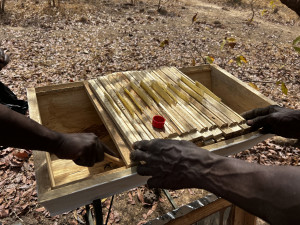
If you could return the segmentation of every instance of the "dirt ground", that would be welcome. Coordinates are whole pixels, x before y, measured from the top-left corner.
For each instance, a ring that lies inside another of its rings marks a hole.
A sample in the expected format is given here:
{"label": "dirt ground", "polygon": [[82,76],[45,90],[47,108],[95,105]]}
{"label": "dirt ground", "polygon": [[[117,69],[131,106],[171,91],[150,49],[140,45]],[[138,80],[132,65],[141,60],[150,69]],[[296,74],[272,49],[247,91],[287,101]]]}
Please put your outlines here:
{"label": "dirt ground", "polygon": [[[158,11],[157,1],[137,0],[133,6],[130,2],[116,0],[90,1],[61,1],[59,7],[49,7],[47,1],[38,0],[32,1],[7,0],[5,13],[0,16],[0,45],[11,57],[11,63],[0,72],[0,80],[11,88],[19,98],[26,100],[26,88],[86,80],[111,72],[155,68],[166,65],[170,66],[183,67],[202,64],[206,55],[212,57],[215,63],[247,83],[253,83],[258,90],[282,106],[300,109],[300,56],[292,47],[292,42],[300,33],[300,20],[297,15],[278,1],[274,1],[273,5],[268,1],[255,1],[252,11],[250,1],[227,0],[186,0],[162,1],[162,8]],[[18,149],[9,148],[1,152],[0,161],[1,188],[0,197],[0,216],[2,224],[84,224],[85,207],[52,218],[47,211],[37,203],[37,195],[35,188],[34,166],[31,152],[26,150],[28,157],[19,157],[13,153]],[[109,224],[142,224],[170,211],[172,207],[164,195],[154,195],[154,203],[143,205],[144,197],[143,193],[149,190],[143,186],[115,196]],[[293,157],[298,157],[299,149],[288,147],[280,147],[271,140],[235,156],[244,160],[266,164],[289,164],[298,166]],[[189,189],[169,192],[178,206],[186,204],[201,197],[207,193],[202,190]],[[221,48],[224,38],[233,38],[237,41],[233,48],[227,45]],[[236,64],[235,58],[242,55],[248,62],[240,66]],[[287,87],[288,95],[283,94],[278,82],[283,82]],[[110,197],[103,204],[105,214],[109,206]],[[163,48],[159,46],[163,40],[168,40],[170,44]],[[253,10],[255,14],[253,20],[250,24]],[[197,13],[196,21],[192,21],[193,16]],[[265,224],[261,220],[257,224]],[[276,149],[275,153],[269,151]]]}

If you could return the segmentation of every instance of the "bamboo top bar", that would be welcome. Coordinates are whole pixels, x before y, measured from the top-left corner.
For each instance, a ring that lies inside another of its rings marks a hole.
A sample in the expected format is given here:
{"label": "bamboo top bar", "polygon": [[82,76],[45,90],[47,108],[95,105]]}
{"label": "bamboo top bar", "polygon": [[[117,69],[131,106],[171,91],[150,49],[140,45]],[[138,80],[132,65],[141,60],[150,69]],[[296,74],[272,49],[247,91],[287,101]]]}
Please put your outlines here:
{"label": "bamboo top bar", "polygon": [[[150,140],[156,138],[164,138],[193,141],[202,146],[216,142],[245,133],[249,127],[245,124],[245,120],[239,114],[235,112],[222,102],[222,100],[201,83],[193,80],[174,67],[164,67],[155,70],[131,71],[114,73],[88,81],[91,88],[100,103],[111,118],[131,149],[134,142],[142,140]],[[163,130],[152,127],[152,118],[156,115],[163,116],[166,120]],[[131,160],[123,158],[127,166],[131,166]]]}

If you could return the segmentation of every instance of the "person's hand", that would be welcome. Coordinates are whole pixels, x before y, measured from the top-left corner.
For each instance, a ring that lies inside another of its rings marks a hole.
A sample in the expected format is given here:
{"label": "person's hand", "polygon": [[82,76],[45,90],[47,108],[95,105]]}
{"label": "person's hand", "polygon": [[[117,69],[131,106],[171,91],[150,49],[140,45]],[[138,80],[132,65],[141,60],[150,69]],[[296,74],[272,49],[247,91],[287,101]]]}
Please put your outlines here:
{"label": "person's hand", "polygon": [[242,116],[247,120],[247,124],[253,128],[251,129],[256,129],[263,128],[263,133],[272,133],[283,137],[300,139],[300,110],[294,110],[273,105],[263,108],[259,108],[243,113]]}
{"label": "person's hand", "polygon": [[54,153],[58,158],[65,159],[69,159],[74,160],[75,163],[81,166],[86,166],[91,167],[97,162],[101,162],[104,158],[104,152],[111,152],[104,144],[100,142],[99,138],[93,133],[73,133],[71,134],[61,134],[61,138],[59,144],[59,146],[55,149]]}
{"label": "person's hand", "polygon": [[203,188],[205,180],[204,176],[210,169],[214,161],[218,156],[206,150],[200,148],[191,142],[185,141],[155,139],[148,141],[141,141],[134,143],[134,149],[136,150],[131,153],[131,159],[135,161],[144,161],[143,164],[138,165],[137,170],[138,174],[145,176],[153,176],[148,181],[149,188],[163,188],[170,189],[193,188]]}
{"label": "person's hand", "polygon": [[3,49],[0,48],[0,70],[8,64],[10,60],[9,56],[5,54]]}

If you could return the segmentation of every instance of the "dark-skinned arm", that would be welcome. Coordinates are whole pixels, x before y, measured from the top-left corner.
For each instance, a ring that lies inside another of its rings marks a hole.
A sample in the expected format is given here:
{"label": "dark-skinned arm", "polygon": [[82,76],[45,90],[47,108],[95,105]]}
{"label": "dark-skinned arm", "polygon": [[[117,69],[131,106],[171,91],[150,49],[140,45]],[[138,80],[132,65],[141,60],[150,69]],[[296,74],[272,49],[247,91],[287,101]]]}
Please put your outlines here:
{"label": "dark-skinned arm", "polygon": [[131,155],[132,159],[136,161],[144,161],[144,164],[138,166],[137,170],[140,175],[153,176],[148,181],[149,188],[155,188],[177,189],[186,188],[202,188],[224,198],[247,211],[259,217],[272,224],[284,225],[287,224],[297,224],[300,220],[300,168],[288,166],[265,166],[246,162],[241,160],[219,156],[208,151],[200,148],[190,142],[183,141],[165,140],[156,139],[156,140],[136,142],[134,146],[135,150]]}
{"label": "dark-skinned arm", "polygon": [[259,108],[243,113],[242,116],[247,120],[247,124],[251,126],[252,130],[256,130],[262,127],[262,132],[275,134],[283,137],[288,138],[300,139],[300,110],[295,110],[277,106],[278,105],[273,105],[263,108]]}
{"label": "dark-skinned arm", "polygon": [[300,16],[300,0],[280,0],[281,2],[294,11]]}
{"label": "dark-skinned arm", "polygon": [[[57,157],[64,159],[69,159],[74,160],[75,163],[82,166],[93,166],[94,163],[102,161],[104,157],[104,152],[107,152],[112,155],[116,155],[111,151],[102,143],[101,143],[96,135],[91,133],[82,133],[66,134],[53,131],[18,113],[1,104],[0,105],[0,146],[7,146],[28,149],[46,151],[57,155]],[[4,53],[4,50],[0,48],[0,70],[8,64],[10,60],[10,57]]]}
{"label": "dark-skinned arm", "polygon": [[96,135],[91,133],[80,133],[68,134],[56,132],[45,127],[25,116],[16,112],[1,104],[0,105],[0,146],[7,146],[26,149],[46,151],[55,154],[60,158],[65,159],[70,159],[79,165],[86,166],[93,166],[94,163],[102,161],[104,157],[104,151],[111,152],[106,146],[101,143]]}

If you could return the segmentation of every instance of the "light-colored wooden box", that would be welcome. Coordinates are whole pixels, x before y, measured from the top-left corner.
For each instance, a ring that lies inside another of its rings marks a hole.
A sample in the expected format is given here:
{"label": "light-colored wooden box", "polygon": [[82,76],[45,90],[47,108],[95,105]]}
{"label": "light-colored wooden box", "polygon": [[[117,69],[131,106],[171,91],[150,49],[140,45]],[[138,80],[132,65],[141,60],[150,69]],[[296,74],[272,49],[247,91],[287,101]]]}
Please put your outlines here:
{"label": "light-colored wooden box", "polygon": [[[99,163],[91,168],[77,166],[71,160],[61,160],[54,156],[44,152],[34,151],[34,160],[37,183],[39,203],[48,209],[53,216],[90,203],[95,199],[107,197],[130,189],[146,183],[147,177],[142,177],[136,174],[136,167],[125,168],[127,167],[107,162]],[[75,132],[88,132],[96,130],[100,139],[116,152],[121,149],[128,147],[113,123],[105,112],[101,112],[102,108],[89,88],[87,82],[78,82],[65,84],[28,89],[29,114],[32,119],[44,125],[49,128],[57,131],[70,133]],[[204,65],[199,67],[182,68],[181,71],[193,79],[202,83],[217,95],[222,98],[222,101],[238,113],[239,113],[259,107],[264,107],[275,103],[224,70],[215,65]],[[204,148],[224,156],[242,151],[251,147],[265,139],[271,137],[271,135],[263,135],[257,132],[253,132],[247,134],[206,146]],[[105,127],[103,121],[106,120]]]}

